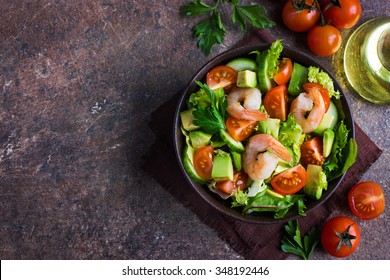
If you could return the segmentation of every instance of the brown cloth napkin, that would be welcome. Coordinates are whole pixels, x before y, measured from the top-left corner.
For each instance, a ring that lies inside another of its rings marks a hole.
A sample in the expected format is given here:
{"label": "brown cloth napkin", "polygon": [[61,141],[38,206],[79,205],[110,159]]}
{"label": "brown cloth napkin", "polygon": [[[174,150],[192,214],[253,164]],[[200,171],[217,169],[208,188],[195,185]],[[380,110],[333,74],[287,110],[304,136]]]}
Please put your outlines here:
{"label": "brown cloth napkin", "polygon": [[[235,220],[217,211],[206,203],[191,187],[181,172],[174,153],[173,138],[173,128],[174,116],[180,93],[179,92],[152,113],[149,125],[156,136],[156,140],[144,156],[142,168],[160,184],[165,188],[179,201],[194,212],[203,222],[215,230],[221,238],[246,259],[269,259],[273,260],[284,259],[288,256],[280,248],[280,241],[283,230],[283,224],[259,225]],[[322,205],[311,211],[309,215],[299,219],[299,224],[304,235],[312,227],[316,226],[317,228],[335,212],[345,210],[347,206],[347,195],[350,188],[359,181],[362,176],[374,162],[378,159],[382,152],[355,123],[355,135],[359,150],[357,161],[347,173],[339,187],[329,199]],[[255,30],[243,39],[245,44],[254,44],[260,41],[267,42],[273,41],[272,36],[266,32]],[[175,176],[166,176],[166,174],[175,174]]]}

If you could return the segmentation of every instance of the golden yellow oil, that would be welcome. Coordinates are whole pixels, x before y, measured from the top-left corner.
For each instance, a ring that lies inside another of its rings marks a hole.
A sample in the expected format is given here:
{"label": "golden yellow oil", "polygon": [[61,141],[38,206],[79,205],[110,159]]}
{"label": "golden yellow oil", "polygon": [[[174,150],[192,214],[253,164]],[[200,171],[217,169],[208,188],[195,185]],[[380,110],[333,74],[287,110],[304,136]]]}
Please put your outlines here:
{"label": "golden yellow oil", "polygon": [[356,92],[368,101],[379,104],[390,104],[390,17],[380,17],[368,21],[355,30],[349,38],[344,51],[344,69],[348,81]]}

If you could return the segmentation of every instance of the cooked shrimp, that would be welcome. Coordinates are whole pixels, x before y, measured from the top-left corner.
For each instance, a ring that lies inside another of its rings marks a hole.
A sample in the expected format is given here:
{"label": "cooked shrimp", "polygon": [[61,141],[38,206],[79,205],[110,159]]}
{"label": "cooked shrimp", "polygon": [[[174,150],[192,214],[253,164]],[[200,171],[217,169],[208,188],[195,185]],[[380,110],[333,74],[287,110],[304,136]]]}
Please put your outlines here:
{"label": "cooked shrimp", "polygon": [[[256,88],[234,88],[227,97],[228,104],[227,111],[230,115],[238,119],[254,120],[258,121],[267,119],[267,114],[263,112],[259,111],[261,103],[261,92]],[[240,104],[243,100],[243,105]]]}
{"label": "cooked shrimp", "polygon": [[263,180],[269,178],[272,174],[276,167],[280,158],[286,161],[291,161],[292,157],[286,148],[278,141],[269,134],[258,134],[251,137],[247,145],[243,154],[243,168],[250,178],[254,180]]}
{"label": "cooked shrimp", "polygon": [[[319,125],[323,118],[325,113],[325,104],[321,94],[318,89],[314,88],[310,90],[309,89],[309,93],[302,93],[296,98],[292,101],[290,109],[290,113],[292,113],[296,120],[298,124],[300,124],[304,133],[310,133]],[[308,112],[309,114],[305,117]]]}

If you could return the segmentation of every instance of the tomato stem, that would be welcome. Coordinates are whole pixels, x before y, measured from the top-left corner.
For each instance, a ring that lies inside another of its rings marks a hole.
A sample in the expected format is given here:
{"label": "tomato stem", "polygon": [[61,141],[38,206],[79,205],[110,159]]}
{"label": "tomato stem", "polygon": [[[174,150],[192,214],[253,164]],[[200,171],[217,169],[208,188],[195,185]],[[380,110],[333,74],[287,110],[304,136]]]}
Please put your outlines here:
{"label": "tomato stem", "polygon": [[340,238],[340,240],[337,247],[335,251],[336,253],[344,244],[348,247],[346,248],[350,248],[352,247],[352,243],[351,240],[356,239],[356,236],[350,234],[349,231],[351,226],[355,224],[356,223],[351,223],[353,224],[349,225],[345,231],[341,233],[337,232],[334,233]]}

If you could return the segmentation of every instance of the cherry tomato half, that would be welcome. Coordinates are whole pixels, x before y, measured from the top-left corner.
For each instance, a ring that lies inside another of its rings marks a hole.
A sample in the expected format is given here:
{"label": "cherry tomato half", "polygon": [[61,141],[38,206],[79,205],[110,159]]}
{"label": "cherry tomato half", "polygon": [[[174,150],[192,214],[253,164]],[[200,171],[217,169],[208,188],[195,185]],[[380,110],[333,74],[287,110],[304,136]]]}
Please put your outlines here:
{"label": "cherry tomato half", "polygon": [[278,174],[271,179],[270,183],[275,190],[277,192],[284,195],[294,194],[303,188],[307,181],[307,172],[302,165],[298,165],[294,167],[286,170]]}
{"label": "cherry tomato half", "polygon": [[282,85],[287,84],[290,79],[292,74],[293,66],[291,59],[287,58],[283,58],[279,63],[279,70],[277,74],[276,75],[275,73],[274,80],[278,85]]}
{"label": "cherry tomato half", "polygon": [[365,181],[355,185],[350,191],[348,196],[348,200],[349,206],[352,212],[356,217],[367,220],[373,219],[377,217],[383,213],[385,208],[385,199],[384,194],[382,189],[379,185],[374,182],[370,181]]}
{"label": "cherry tomato half", "polygon": [[340,6],[342,7],[334,6],[335,5],[330,6],[331,2],[330,0],[326,0],[322,6],[323,10],[324,17],[326,22],[333,25],[338,28],[350,28],[354,26],[358,21],[361,17],[362,11],[361,5],[359,0],[339,0]]}
{"label": "cherry tomato half", "polygon": [[324,163],[325,159],[323,155],[323,142],[322,137],[318,136],[316,136],[306,141],[302,144],[300,148],[301,152],[301,161],[304,166],[307,166],[308,164],[321,165]]}
{"label": "cherry tomato half", "polygon": [[213,162],[214,150],[212,146],[204,146],[198,149],[197,149],[194,155],[194,166],[195,170],[200,177],[206,180],[210,179],[212,178],[211,174],[212,172]]}
{"label": "cherry tomato half", "polygon": [[235,117],[230,116],[226,121],[226,126],[229,133],[234,139],[238,141],[242,141],[246,139],[252,134],[255,129],[255,128],[258,123],[258,121],[247,120],[234,118]]}
{"label": "cherry tomato half", "polygon": [[297,32],[303,32],[307,31],[316,24],[320,17],[320,14],[318,10],[320,6],[314,6],[313,4],[314,0],[307,0],[304,2],[308,5],[314,7],[310,9],[306,8],[300,11],[297,8],[293,6],[291,0],[287,0],[283,8],[282,13],[282,19],[285,25],[291,30]]}
{"label": "cherry tomato half", "polygon": [[288,97],[287,86],[285,85],[279,85],[281,86],[274,87],[269,90],[265,96],[263,103],[265,108],[267,112],[271,118],[277,118],[281,120],[282,121],[286,121],[287,115]]}
{"label": "cherry tomato half", "polygon": [[315,88],[318,89],[324,101],[325,105],[325,112],[328,111],[328,110],[330,106],[330,97],[328,92],[324,87],[319,84],[315,83],[306,83],[302,85],[304,89],[307,94],[311,89]]}
{"label": "cherry tomato half", "polygon": [[342,42],[342,38],[339,29],[331,25],[323,25],[325,26],[315,25],[308,33],[307,38],[307,42],[309,47],[312,52],[319,56],[329,56],[335,53],[339,48]]}
{"label": "cherry tomato half", "polygon": [[237,75],[238,75],[237,71],[232,68],[228,66],[222,65],[221,65],[214,68],[206,74],[206,83],[209,88],[213,90],[215,90],[219,88],[223,88],[227,91],[228,91],[236,84],[237,80]]}
{"label": "cherry tomato half", "polygon": [[222,191],[227,194],[231,194],[232,193],[234,189],[240,189],[242,190],[246,188],[248,179],[248,175],[243,171],[236,171],[234,175],[234,177],[233,181],[227,180],[229,181],[224,181],[218,182],[216,183],[216,187]]}
{"label": "cherry tomato half", "polygon": [[360,241],[360,231],[359,227],[353,220],[348,217],[344,216],[339,216],[331,219],[326,222],[323,227],[321,233],[321,243],[325,251],[329,254],[336,257],[340,258],[348,256],[352,254],[356,249]]}

